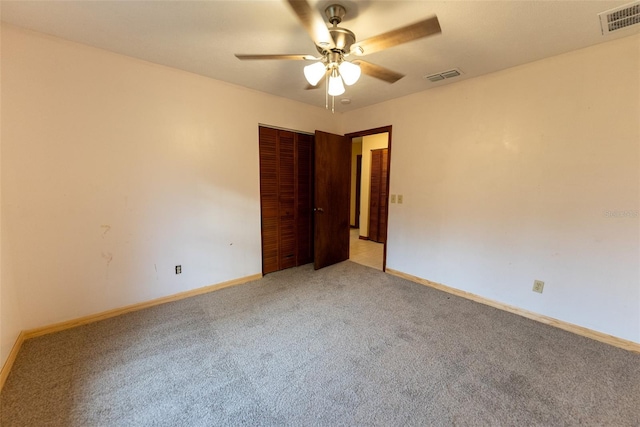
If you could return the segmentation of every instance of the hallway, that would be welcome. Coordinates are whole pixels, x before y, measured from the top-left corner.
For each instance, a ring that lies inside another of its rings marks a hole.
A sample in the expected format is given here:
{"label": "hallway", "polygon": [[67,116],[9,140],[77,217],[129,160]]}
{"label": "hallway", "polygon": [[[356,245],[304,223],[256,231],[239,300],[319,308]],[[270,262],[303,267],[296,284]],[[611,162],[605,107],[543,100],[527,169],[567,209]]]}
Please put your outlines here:
{"label": "hallway", "polygon": [[383,258],[384,244],[375,242],[368,240],[363,240],[359,239],[359,229],[352,228],[350,231],[350,260],[354,262],[380,270],[382,270],[383,262]]}

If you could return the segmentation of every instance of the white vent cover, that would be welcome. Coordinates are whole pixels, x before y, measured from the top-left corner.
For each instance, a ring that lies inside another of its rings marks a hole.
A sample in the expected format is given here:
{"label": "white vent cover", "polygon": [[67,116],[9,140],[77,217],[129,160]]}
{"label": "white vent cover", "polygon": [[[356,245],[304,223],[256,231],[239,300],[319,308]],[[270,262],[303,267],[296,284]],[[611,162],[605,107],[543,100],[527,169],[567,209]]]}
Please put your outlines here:
{"label": "white vent cover", "polygon": [[599,15],[602,33],[603,35],[640,23],[640,1],[636,1],[625,5],[597,14]]}
{"label": "white vent cover", "polygon": [[434,74],[429,75],[425,75],[424,78],[432,82],[437,82],[446,79],[456,77],[461,75],[462,73],[459,69],[455,68],[450,70],[445,71]]}

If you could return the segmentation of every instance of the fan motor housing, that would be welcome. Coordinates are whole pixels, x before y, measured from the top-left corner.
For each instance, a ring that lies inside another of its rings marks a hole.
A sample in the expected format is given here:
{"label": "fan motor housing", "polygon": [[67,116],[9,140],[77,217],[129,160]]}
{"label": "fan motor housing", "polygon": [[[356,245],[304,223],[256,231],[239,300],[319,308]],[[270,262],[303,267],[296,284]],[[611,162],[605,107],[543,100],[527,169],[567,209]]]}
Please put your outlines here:
{"label": "fan motor housing", "polygon": [[[351,31],[347,29],[335,26],[328,29],[334,41],[335,45],[334,51],[337,50],[346,53],[350,51],[351,45],[355,43],[356,39],[355,34]],[[318,51],[322,54],[326,53],[328,50],[319,46],[316,46]]]}

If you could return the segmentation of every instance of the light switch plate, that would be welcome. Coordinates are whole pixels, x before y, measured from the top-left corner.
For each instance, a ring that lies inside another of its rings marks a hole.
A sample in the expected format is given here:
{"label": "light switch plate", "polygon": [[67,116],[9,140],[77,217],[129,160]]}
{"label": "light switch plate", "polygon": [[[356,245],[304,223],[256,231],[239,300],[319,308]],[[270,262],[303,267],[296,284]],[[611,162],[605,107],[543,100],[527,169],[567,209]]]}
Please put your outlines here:
{"label": "light switch plate", "polygon": [[397,194],[397,202],[398,204],[402,204],[403,202],[403,195],[399,194],[398,196]]}
{"label": "light switch plate", "polygon": [[390,203],[396,203],[396,196],[395,194],[391,194],[390,199]]}

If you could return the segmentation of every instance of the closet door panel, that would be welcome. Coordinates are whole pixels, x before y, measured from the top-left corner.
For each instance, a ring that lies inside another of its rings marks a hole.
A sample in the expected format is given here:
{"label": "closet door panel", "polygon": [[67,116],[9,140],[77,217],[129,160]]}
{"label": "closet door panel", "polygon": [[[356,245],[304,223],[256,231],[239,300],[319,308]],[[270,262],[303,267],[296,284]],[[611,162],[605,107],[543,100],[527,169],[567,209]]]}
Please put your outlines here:
{"label": "closet door panel", "polygon": [[313,135],[297,134],[297,141],[296,184],[297,206],[296,231],[297,235],[297,260],[296,265],[301,265],[309,263],[313,261],[313,166]]}
{"label": "closet door panel", "polygon": [[369,233],[369,239],[383,244],[386,240],[387,222],[387,209],[388,191],[387,187],[388,165],[388,149],[372,150],[370,193]]}
{"label": "closet door panel", "polygon": [[277,143],[278,137],[276,130],[261,127],[259,137],[260,181],[261,203],[261,218],[263,274],[279,270],[279,236],[278,230],[279,216]]}
{"label": "closet door panel", "polygon": [[371,157],[370,180],[369,219],[369,225],[368,236],[370,240],[378,241],[379,237],[379,212],[380,206],[379,206],[381,186],[380,187],[381,169],[380,167],[381,163],[381,150],[371,150]]}
{"label": "closet door panel", "polygon": [[385,243],[387,235],[387,228],[388,192],[388,149],[383,149],[381,157],[380,192],[379,207],[379,213],[378,242]]}
{"label": "closet door panel", "polygon": [[279,205],[280,255],[280,269],[292,267],[296,265],[296,226],[295,183],[295,133],[284,131],[280,131],[279,134]]}
{"label": "closet door panel", "polygon": [[313,262],[313,136],[300,134],[293,132],[259,127],[259,138],[261,211],[263,274]]}

